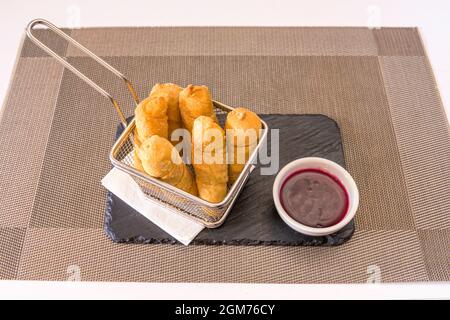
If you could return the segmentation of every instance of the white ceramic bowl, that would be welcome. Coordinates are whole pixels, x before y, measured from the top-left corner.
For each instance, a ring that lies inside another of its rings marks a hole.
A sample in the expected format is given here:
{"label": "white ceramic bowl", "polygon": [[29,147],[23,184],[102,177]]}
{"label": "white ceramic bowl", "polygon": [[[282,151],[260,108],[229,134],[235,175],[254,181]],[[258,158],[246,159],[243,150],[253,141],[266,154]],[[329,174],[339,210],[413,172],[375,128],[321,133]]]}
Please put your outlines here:
{"label": "white ceramic bowl", "polygon": [[[355,182],[352,177],[343,167],[332,161],[323,158],[313,157],[306,157],[291,162],[281,169],[277,175],[273,187],[273,197],[276,208],[283,221],[293,229],[303,234],[314,236],[321,236],[331,234],[337,232],[349,223],[353,218],[357,210],[359,203],[359,193]],[[318,169],[330,174],[340,180],[347,192],[349,197],[349,204],[348,209],[343,219],[336,224],[328,227],[318,228],[307,226],[298,222],[288,215],[281,204],[280,199],[280,190],[283,183],[290,174],[302,169]]]}

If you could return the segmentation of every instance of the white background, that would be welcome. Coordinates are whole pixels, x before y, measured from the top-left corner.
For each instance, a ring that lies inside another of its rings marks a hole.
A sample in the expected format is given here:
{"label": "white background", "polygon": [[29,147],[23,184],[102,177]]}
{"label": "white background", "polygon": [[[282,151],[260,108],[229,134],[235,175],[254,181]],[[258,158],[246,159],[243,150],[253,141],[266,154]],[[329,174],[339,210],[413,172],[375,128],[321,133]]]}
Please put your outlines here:
{"label": "white background", "polygon": [[[61,27],[118,26],[304,26],[416,26],[420,29],[448,115],[450,100],[450,0],[429,1],[358,0],[336,1],[316,0],[312,1],[280,0],[267,1],[263,0],[202,0],[188,1],[184,0],[154,1],[105,1],[57,0],[37,1],[12,0],[0,2],[0,102],[4,99],[6,93],[24,28],[29,21],[35,18],[46,18]],[[126,297],[143,298],[170,297],[169,293],[175,292],[177,298],[219,298],[223,297],[236,298],[282,298],[333,297],[374,298],[424,297],[428,298],[445,297],[450,298],[450,286],[445,284],[406,285],[326,286],[286,285],[226,285],[210,284],[201,286],[177,284],[132,284],[56,283],[1,281],[0,286],[0,298],[17,297]]]}

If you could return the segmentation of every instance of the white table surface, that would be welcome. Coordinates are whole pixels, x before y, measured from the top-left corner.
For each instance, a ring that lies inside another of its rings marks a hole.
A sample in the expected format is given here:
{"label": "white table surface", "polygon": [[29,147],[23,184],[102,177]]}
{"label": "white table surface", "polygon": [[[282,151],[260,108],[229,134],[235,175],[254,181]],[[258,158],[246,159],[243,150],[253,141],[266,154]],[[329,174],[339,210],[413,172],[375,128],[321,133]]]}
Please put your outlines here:
{"label": "white table surface", "polygon": [[[293,0],[224,0],[220,1],[198,0],[189,3],[184,0],[158,1],[53,0],[39,1],[12,0],[0,2],[0,37],[1,41],[0,58],[0,102],[5,97],[23,32],[27,23],[34,18],[46,18],[61,27],[120,26],[392,26],[416,26],[420,29],[447,113],[450,114],[450,41],[448,37],[450,29],[450,0],[415,1],[411,0],[346,0],[342,1],[324,0],[305,1]],[[0,281],[0,298],[75,298],[79,297],[94,298],[212,298],[300,298],[450,298],[450,284],[439,283],[390,285],[380,284],[352,285],[320,285],[190,284],[114,283]]]}

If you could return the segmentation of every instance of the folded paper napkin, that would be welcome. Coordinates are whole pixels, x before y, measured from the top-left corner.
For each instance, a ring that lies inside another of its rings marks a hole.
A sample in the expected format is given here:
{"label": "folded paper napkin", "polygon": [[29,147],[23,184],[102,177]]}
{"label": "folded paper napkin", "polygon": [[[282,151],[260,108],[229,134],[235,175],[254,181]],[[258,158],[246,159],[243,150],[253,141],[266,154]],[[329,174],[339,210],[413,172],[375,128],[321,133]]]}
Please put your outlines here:
{"label": "folded paper napkin", "polygon": [[114,167],[101,181],[103,186],[135,210],[176,239],[187,246],[198,234],[204,227],[199,224],[160,206],[156,204],[147,198],[133,179],[126,173]]}

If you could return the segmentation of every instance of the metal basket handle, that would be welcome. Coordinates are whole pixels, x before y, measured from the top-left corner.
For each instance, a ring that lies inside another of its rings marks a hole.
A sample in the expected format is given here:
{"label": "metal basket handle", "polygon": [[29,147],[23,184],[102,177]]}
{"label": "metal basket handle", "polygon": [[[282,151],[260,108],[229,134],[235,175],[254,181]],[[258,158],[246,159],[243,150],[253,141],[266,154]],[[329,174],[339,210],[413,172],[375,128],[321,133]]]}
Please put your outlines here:
{"label": "metal basket handle", "polygon": [[139,103],[139,99],[130,81],[122,74],[105,61],[90,51],[50,22],[43,19],[35,19],[30,22],[26,28],[26,33],[29,39],[32,41],[47,53],[83,80],[97,91],[110,100],[119,116],[122,123],[126,128],[127,124],[127,121],[125,116],[120,108],[116,99],[106,91],[72,65],[35,37],[32,33],[33,28],[37,25],[43,25],[66,40],[80,50],[96,61],[101,65],[123,80],[137,105]]}

